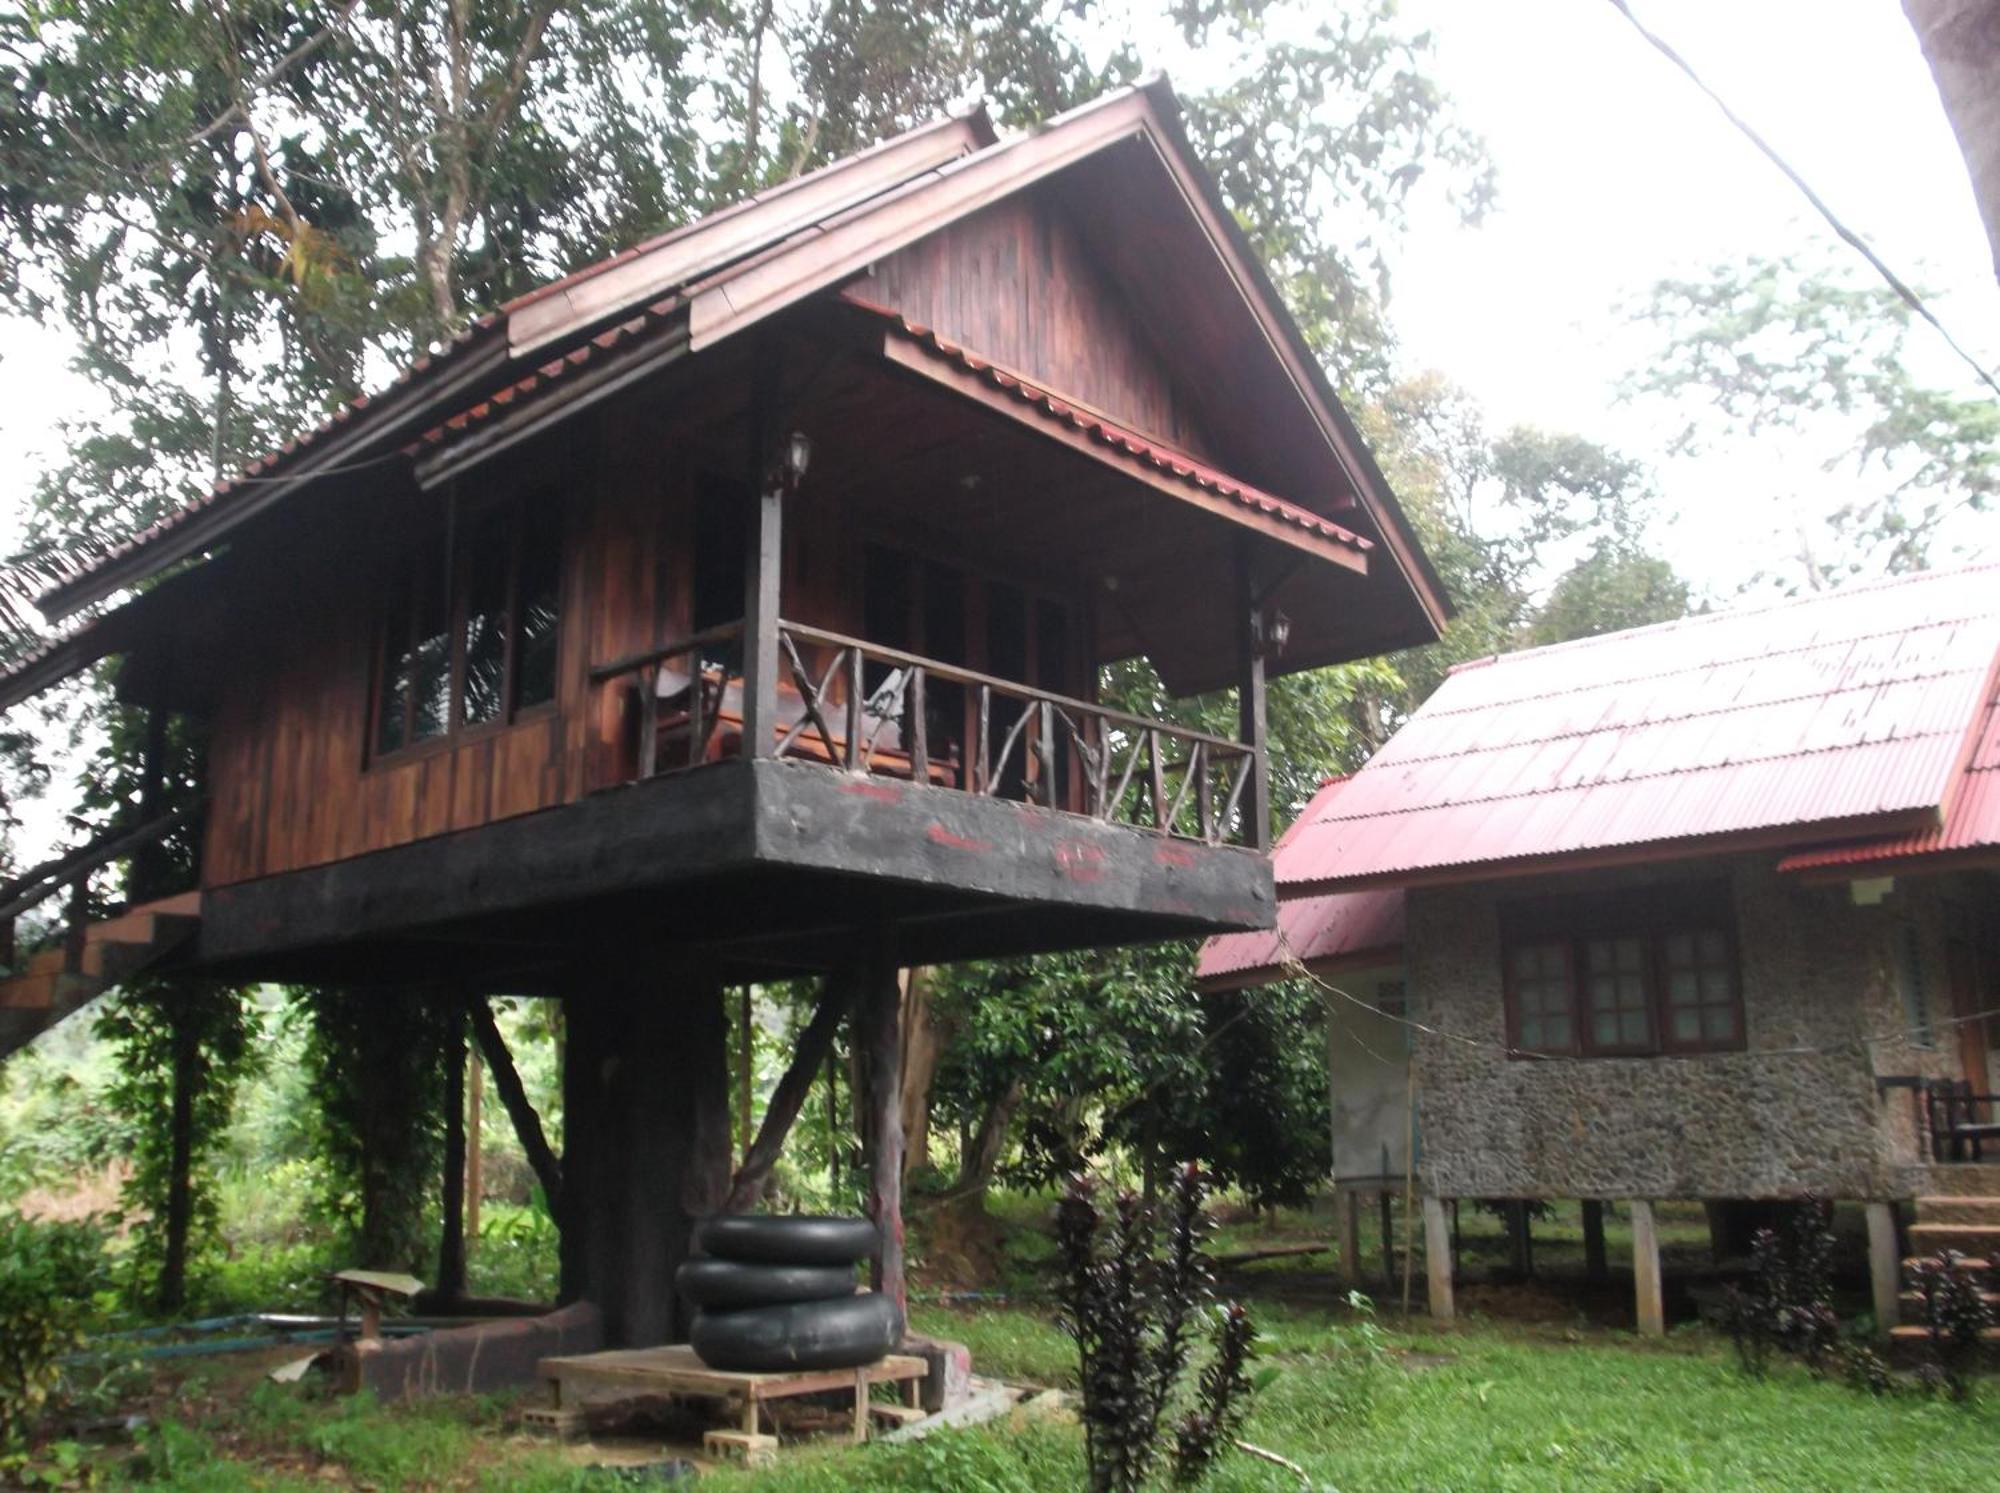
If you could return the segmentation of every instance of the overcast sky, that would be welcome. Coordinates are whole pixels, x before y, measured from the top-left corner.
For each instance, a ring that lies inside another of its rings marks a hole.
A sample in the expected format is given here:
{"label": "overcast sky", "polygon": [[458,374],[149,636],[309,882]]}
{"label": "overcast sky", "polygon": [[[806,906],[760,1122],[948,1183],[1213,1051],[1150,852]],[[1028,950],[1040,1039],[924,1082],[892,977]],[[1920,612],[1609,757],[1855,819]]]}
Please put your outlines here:
{"label": "overcast sky", "polygon": [[[1404,0],[1406,20],[1436,35],[1436,71],[1467,125],[1485,136],[1499,173],[1501,208],[1480,229],[1464,230],[1441,205],[1423,206],[1396,256],[1391,314],[1410,368],[1436,367],[1473,392],[1498,426],[1520,422],[1578,431],[1659,463],[1668,517],[1659,540],[1676,563],[1717,599],[1790,551],[1799,517],[1828,513],[1852,491],[1850,474],[1820,471],[1818,456],[1771,441],[1712,451],[1698,462],[1660,459],[1671,421],[1663,410],[1619,404],[1616,385],[1652,344],[1615,311],[1657,278],[1754,252],[1778,254],[1827,236],[1799,197],[1604,0]],[[1904,274],[1936,290],[1940,313],[1989,363],[2000,360],[2000,300],[1966,175],[1913,34],[1896,0],[1636,0],[1635,8],[1684,52]],[[56,419],[91,404],[92,390],[64,371],[62,343],[31,327],[0,322],[0,498],[12,519],[25,499],[36,463],[57,449]],[[2000,515],[1987,515],[1957,535],[1976,550],[2000,544]],[[1175,55],[1165,31],[1147,61],[1198,74],[1200,60]],[[1917,355],[1944,377],[1952,368],[1917,333]]]}

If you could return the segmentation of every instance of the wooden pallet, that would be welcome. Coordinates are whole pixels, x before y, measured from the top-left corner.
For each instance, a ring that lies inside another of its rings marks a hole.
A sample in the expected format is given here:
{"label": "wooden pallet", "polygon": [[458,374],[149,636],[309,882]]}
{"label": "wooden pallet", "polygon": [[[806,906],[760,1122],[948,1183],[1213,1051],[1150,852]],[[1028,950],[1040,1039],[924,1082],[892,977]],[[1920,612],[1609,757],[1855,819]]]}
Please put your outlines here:
{"label": "wooden pallet", "polygon": [[556,1411],[581,1407],[584,1403],[645,1396],[714,1398],[734,1404],[740,1417],[741,1447],[763,1449],[762,1408],[774,1399],[851,1389],[854,1399],[853,1440],[866,1441],[870,1419],[869,1387],[882,1383],[900,1384],[905,1405],[915,1408],[928,1367],[924,1358],[894,1354],[857,1369],[749,1373],[715,1370],[702,1363],[687,1344],[542,1359],[537,1373],[549,1382]]}

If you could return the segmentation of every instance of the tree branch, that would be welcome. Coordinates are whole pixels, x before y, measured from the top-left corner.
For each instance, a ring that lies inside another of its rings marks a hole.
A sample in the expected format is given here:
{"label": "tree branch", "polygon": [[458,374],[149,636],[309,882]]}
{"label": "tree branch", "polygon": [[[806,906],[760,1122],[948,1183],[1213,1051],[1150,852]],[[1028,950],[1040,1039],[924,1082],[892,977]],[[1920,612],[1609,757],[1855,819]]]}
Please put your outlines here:
{"label": "tree branch", "polygon": [[552,1215],[561,1220],[563,1183],[560,1163],[548,1142],[535,1109],[527,1097],[510,1053],[485,997],[470,997],[467,1002],[479,1051],[493,1077],[495,1087],[529,1163],[542,1188]]}
{"label": "tree branch", "polygon": [[814,1014],[799,1040],[792,1059],[774,1091],[763,1122],[731,1184],[723,1212],[742,1212],[754,1203],[768,1177],[833,1042],[840,1020],[854,999],[854,981],[846,973],[826,977]]}

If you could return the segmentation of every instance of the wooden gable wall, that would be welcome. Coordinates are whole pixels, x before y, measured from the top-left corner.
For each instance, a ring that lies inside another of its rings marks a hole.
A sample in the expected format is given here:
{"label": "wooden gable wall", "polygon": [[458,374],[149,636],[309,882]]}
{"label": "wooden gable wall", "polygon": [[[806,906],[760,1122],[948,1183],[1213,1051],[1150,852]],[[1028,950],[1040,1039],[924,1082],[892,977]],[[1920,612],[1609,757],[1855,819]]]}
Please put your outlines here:
{"label": "wooden gable wall", "polygon": [[1026,194],[1001,201],[880,262],[858,291],[940,335],[1093,408],[1130,428],[1211,460],[1216,458],[1188,390],[1174,378],[1159,350],[1160,336],[1137,320],[1111,280],[1094,261],[1062,210],[1044,194]]}

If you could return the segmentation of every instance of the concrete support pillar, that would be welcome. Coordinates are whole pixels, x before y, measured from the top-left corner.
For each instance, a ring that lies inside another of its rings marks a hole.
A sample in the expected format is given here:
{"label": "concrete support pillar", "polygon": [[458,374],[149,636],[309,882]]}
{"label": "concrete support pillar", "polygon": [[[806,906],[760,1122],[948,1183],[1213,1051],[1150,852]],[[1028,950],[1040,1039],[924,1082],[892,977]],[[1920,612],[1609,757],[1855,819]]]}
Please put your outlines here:
{"label": "concrete support pillar", "polygon": [[730,1181],[731,1149],[724,998],[713,971],[656,962],[636,953],[629,964],[599,974],[594,988],[566,999],[564,1194],[561,1222],[561,1293],[564,1301],[590,1300],[603,1315],[608,1346],[641,1347],[685,1339],[688,1323],[672,1281],[687,1254],[694,1221],[720,1208]]}
{"label": "concrete support pillar", "polygon": [[1637,1329],[1641,1336],[1657,1337],[1665,1334],[1662,1280],[1658,1239],[1652,1201],[1633,1200],[1628,1203],[1632,1224]]}
{"label": "concrete support pillar", "polygon": [[1601,1200],[1587,1199],[1582,1201],[1582,1228],[1585,1259],[1586,1277],[1590,1282],[1600,1283],[1608,1279],[1608,1262],[1606,1250],[1604,1218],[1604,1204]]}
{"label": "concrete support pillar", "polygon": [[1453,1289],[1454,1264],[1450,1228],[1443,1199],[1425,1194],[1422,1200],[1429,1310],[1433,1319],[1444,1321],[1453,1319],[1455,1312]]}
{"label": "concrete support pillar", "polygon": [[1895,1204],[1890,1202],[1867,1202],[1865,1206],[1869,1247],[1870,1276],[1876,1331],[1885,1338],[1898,1323],[1901,1285],[1901,1265]]}
{"label": "concrete support pillar", "polygon": [[1336,1202],[1338,1217],[1340,1259],[1342,1272],[1350,1286],[1358,1286],[1363,1279],[1361,1259],[1361,1204],[1359,1192],[1350,1188],[1338,1192]]}

